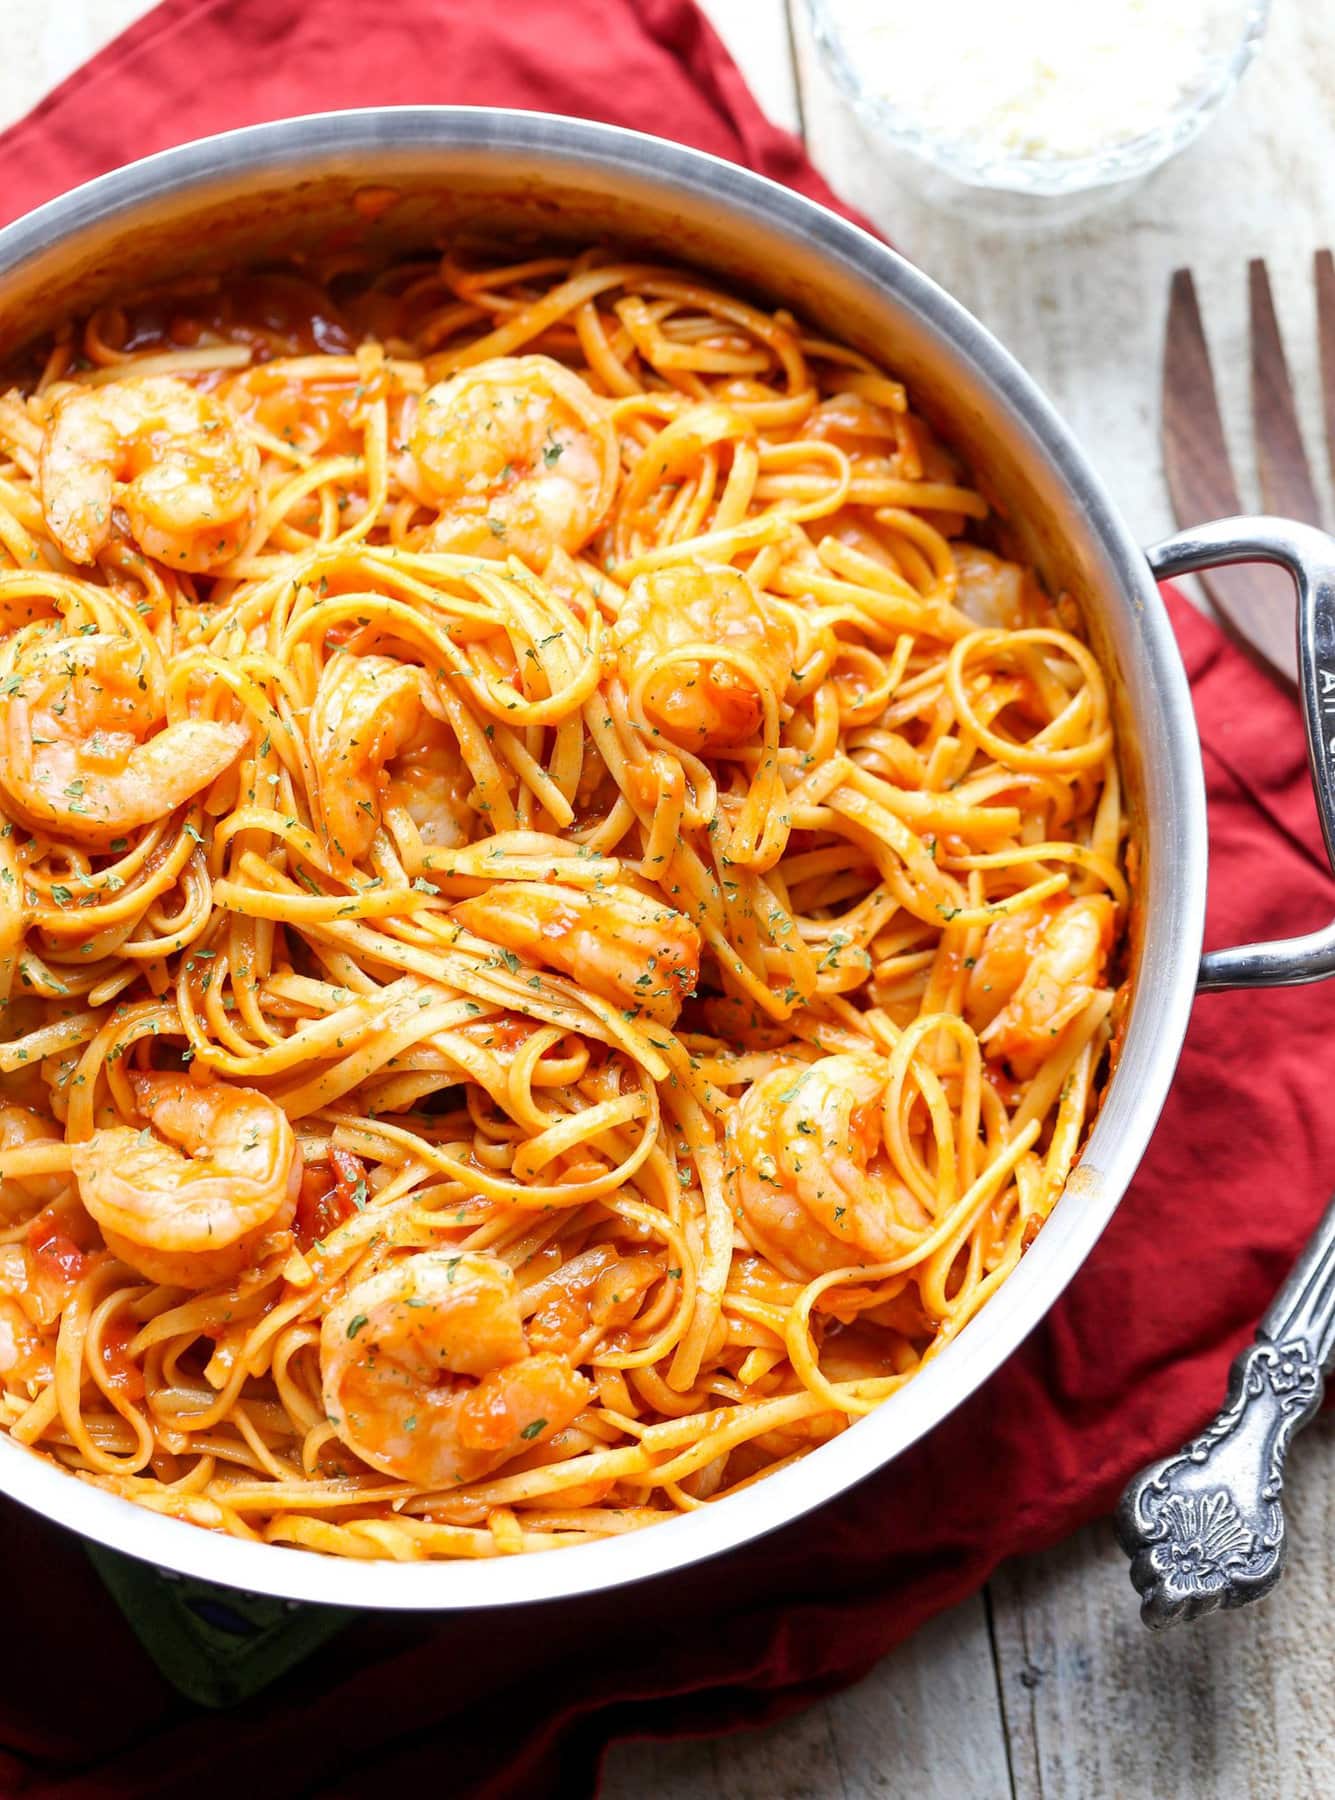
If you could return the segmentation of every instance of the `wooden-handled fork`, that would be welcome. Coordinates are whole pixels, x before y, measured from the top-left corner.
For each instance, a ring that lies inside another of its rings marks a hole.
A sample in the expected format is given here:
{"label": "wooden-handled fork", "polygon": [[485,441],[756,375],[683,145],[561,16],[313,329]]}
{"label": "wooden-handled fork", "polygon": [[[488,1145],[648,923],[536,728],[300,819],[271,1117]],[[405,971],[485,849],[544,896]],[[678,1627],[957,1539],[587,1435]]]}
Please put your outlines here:
{"label": "wooden-handled fork", "polygon": [[[1203,517],[1231,516],[1243,510],[1227,449],[1201,315],[1191,270],[1179,269],[1172,278],[1163,365],[1162,445],[1166,475],[1176,521],[1183,527]],[[1261,499],[1267,512],[1320,526],[1321,509],[1305,452],[1265,262],[1256,259],[1249,266],[1252,416]],[[1272,566],[1253,564],[1215,568],[1199,578],[1225,626],[1246,651],[1292,686],[1297,678],[1293,586],[1286,573]],[[1321,250],[1314,261],[1318,345],[1327,445],[1335,472],[1335,263],[1329,250]]]}
{"label": "wooden-handled fork", "polygon": [[[1334,1199],[1248,1345],[1234,1361],[1226,1405],[1190,1443],[1141,1470],[1124,1489],[1115,1521],[1148,1626],[1159,1628],[1254,1600],[1273,1588],[1284,1566],[1287,1542],[1282,1500],[1286,1457],[1293,1437],[1317,1411],[1335,1358],[1335,1203]],[[1164,459],[1178,521],[1200,512],[1241,510],[1228,457],[1192,277],[1185,269],[1173,276],[1164,365]],[[1335,548],[1309,527],[1320,524],[1320,507],[1304,451],[1265,265],[1250,265],[1252,406],[1261,492],[1266,506],[1280,516],[1263,522],[1271,533],[1301,533],[1328,571],[1335,567]],[[1197,569],[1223,620],[1272,673],[1297,680],[1295,598],[1289,579],[1260,564],[1202,568],[1206,557],[1175,565]],[[1318,627],[1309,587],[1303,599],[1304,709],[1324,835],[1335,868],[1335,739],[1330,739],[1325,697],[1335,689],[1330,616]],[[1317,312],[1326,433],[1335,468],[1335,266],[1328,251],[1316,256]]]}

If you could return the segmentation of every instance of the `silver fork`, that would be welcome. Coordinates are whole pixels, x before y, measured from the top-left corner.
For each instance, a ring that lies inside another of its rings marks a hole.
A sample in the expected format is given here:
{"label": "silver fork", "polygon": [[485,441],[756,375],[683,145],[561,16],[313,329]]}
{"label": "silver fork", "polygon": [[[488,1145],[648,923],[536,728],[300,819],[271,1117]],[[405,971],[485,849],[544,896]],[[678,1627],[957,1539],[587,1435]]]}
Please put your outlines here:
{"label": "silver fork", "polygon": [[[1229,458],[1200,309],[1191,270],[1179,269],[1172,278],[1163,355],[1161,441],[1165,473],[1177,523],[1184,528],[1203,517],[1229,517],[1244,511]],[[1304,446],[1266,265],[1257,259],[1248,266],[1251,407],[1260,495],[1266,512],[1321,526],[1321,509]],[[1207,571],[1199,578],[1223,623],[1245,648],[1290,683],[1297,681],[1292,583],[1282,571],[1257,563]],[[1335,263],[1324,249],[1314,257],[1313,281],[1324,418],[1331,463],[1335,472]]]}
{"label": "silver fork", "polygon": [[[1285,1460],[1293,1437],[1317,1411],[1335,1348],[1335,1199],[1248,1345],[1231,1367],[1226,1405],[1204,1430],[1180,1451],[1143,1469],[1125,1489],[1115,1520],[1147,1626],[1158,1628],[1254,1600],[1275,1586],[1288,1551],[1282,1497]],[[1194,517],[1241,510],[1215,396],[1205,337],[1189,270],[1173,276],[1164,359],[1163,457],[1176,512]],[[1269,510],[1319,525],[1320,509],[1303,445],[1265,264],[1253,261],[1249,269],[1252,407],[1262,499]],[[1280,572],[1249,565],[1210,573],[1203,582],[1218,611],[1271,671],[1292,681],[1296,672],[1293,589]],[[1316,255],[1314,271],[1326,435],[1335,471],[1335,264],[1324,250]]]}
{"label": "silver fork", "polygon": [[1258,1328],[1256,1338],[1231,1365],[1227,1404],[1199,1436],[1174,1455],[1147,1466],[1124,1490],[1115,1519],[1118,1536],[1131,1561],[1131,1580],[1141,1595],[1142,1619],[1156,1629],[1212,1611],[1242,1605],[1267,1593],[1280,1577],[1288,1551],[1282,1497],[1285,1460],[1292,1438],[1318,1410],[1335,1343],[1335,1205],[1333,1201]]}

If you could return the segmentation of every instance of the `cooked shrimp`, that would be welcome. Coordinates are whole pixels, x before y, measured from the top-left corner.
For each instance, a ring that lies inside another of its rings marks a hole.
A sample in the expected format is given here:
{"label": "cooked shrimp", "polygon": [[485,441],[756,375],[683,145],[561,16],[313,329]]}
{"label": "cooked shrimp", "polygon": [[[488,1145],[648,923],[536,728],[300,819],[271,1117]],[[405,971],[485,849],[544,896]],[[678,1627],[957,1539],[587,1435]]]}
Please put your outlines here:
{"label": "cooked shrimp", "polygon": [[[602,1328],[605,1342],[616,1343],[618,1332],[635,1318],[646,1292],[664,1277],[661,1260],[645,1254],[619,1255],[616,1247],[604,1242],[578,1253],[531,1280],[521,1297],[529,1343],[538,1348],[566,1352],[595,1326]],[[533,1258],[523,1269],[527,1275]]]}
{"label": "cooked shrimp", "polygon": [[1052,910],[1033,909],[998,919],[988,930],[966,993],[966,1012],[990,1058],[1005,1059],[1018,1076],[1032,1075],[1052,1049],[1053,1040],[1084,1008],[1100,986],[1114,935],[1115,907],[1106,895],[1072,899]]}
{"label": "cooked shrimp", "polygon": [[617,440],[600,400],[580,377],[543,355],[488,360],[427,390],[410,434],[409,451],[442,510],[428,540],[433,550],[502,557],[513,554],[541,568],[555,547],[574,553],[598,530],[611,504],[620,470]]}
{"label": "cooked shrimp", "polygon": [[[680,745],[693,750],[734,745],[752,737],[761,722],[763,707],[759,682],[767,683],[781,700],[793,670],[794,644],[791,629],[783,617],[769,617],[747,578],[729,567],[682,563],[649,572],[633,580],[613,633],[621,676],[633,692],[639,683],[645,711],[659,728]],[[747,662],[708,658],[706,646],[737,654]]]}
{"label": "cooked shrimp", "polygon": [[700,939],[696,929],[683,914],[626,886],[606,887],[590,893],[560,883],[498,882],[483,894],[452,906],[451,916],[475,934],[546,967],[568,974],[617,1005],[666,1025],[675,1023],[683,999],[694,991],[699,971]]}
{"label": "cooked shrimp", "polygon": [[343,1443],[370,1466],[427,1490],[476,1481],[565,1428],[586,1404],[589,1383],[554,1353],[530,1354],[521,1317],[518,1284],[509,1266],[488,1255],[440,1250],[413,1254],[354,1285],[323,1321],[320,1354],[325,1411]]}
{"label": "cooked shrimp", "polygon": [[91,564],[113,535],[113,508],[123,507],[130,536],[146,555],[180,570],[206,573],[233,558],[254,522],[259,484],[259,455],[225,405],[174,376],[132,377],[67,392],[56,402],[41,452],[40,481],[45,520],[61,549],[74,563]]}
{"label": "cooked shrimp", "polygon": [[380,821],[381,804],[387,782],[386,765],[417,730],[421,714],[421,675],[417,667],[380,656],[339,654],[323,669],[310,716],[309,737],[318,785],[319,802],[327,835],[336,854],[356,859],[368,850]]}
{"label": "cooked shrimp", "polygon": [[1015,993],[1035,956],[1049,914],[1039,907],[1003,914],[987,928],[981,948],[972,966],[966,990],[964,1011],[969,1024],[980,1034],[991,1024]]}
{"label": "cooked shrimp", "polygon": [[0,1376],[12,1384],[28,1382],[49,1382],[53,1375],[54,1350],[63,1295],[47,1295],[44,1284],[40,1287],[33,1281],[30,1253],[19,1243],[0,1245]]}
{"label": "cooked shrimp", "polygon": [[[30,917],[30,908],[23,864],[11,826],[0,837],[0,1005],[9,1005]],[[13,1027],[12,1011],[7,1022]]]}
{"label": "cooked shrimp", "polygon": [[956,606],[971,619],[985,627],[1013,630],[1025,626],[1027,574],[1021,566],[1003,559],[983,548],[957,541],[952,547],[957,574]]}
{"label": "cooked shrimp", "polygon": [[137,1105],[153,1130],[138,1131],[122,1126],[102,1128],[73,1149],[73,1165],[81,1199],[113,1254],[153,1282],[201,1290],[233,1280],[260,1259],[262,1239],[291,1225],[300,1188],[302,1165],[291,1125],[280,1107],[257,1090],[166,1073],[138,1073],[131,1077]]}
{"label": "cooked shrimp", "polygon": [[42,639],[19,657],[13,678],[0,689],[0,785],[12,811],[34,829],[50,829],[79,842],[100,844],[146,822],[164,818],[229,768],[249,738],[243,726],[190,718],[163,727],[164,703],[150,660],[126,639],[100,633],[83,637]]}
{"label": "cooked shrimp", "polygon": [[3,1153],[36,1143],[56,1143],[61,1141],[50,1120],[30,1108],[12,1104],[0,1104],[0,1217],[7,1222],[17,1221],[37,1211],[55,1199],[66,1185],[68,1177],[62,1174],[40,1174],[12,1175],[3,1173]]}
{"label": "cooked shrimp", "polygon": [[0,1295],[0,1375],[12,1381],[37,1378],[50,1379],[52,1370],[52,1347],[30,1320],[17,1300]]}
{"label": "cooked shrimp", "polygon": [[927,1216],[892,1170],[882,1144],[881,1104],[886,1080],[885,1069],[864,1055],[841,1053],[824,1056],[805,1068],[780,1067],[761,1077],[746,1091],[729,1120],[727,1130],[727,1178],[734,1211],[750,1244],[790,1276],[802,1278],[838,1268],[890,1259],[904,1249],[904,1228],[922,1226]]}
{"label": "cooked shrimp", "polygon": [[468,799],[475,782],[447,725],[423,712],[419,725],[390,766],[383,802],[387,815],[400,810],[411,822],[423,846],[453,848],[470,842],[477,819]]}

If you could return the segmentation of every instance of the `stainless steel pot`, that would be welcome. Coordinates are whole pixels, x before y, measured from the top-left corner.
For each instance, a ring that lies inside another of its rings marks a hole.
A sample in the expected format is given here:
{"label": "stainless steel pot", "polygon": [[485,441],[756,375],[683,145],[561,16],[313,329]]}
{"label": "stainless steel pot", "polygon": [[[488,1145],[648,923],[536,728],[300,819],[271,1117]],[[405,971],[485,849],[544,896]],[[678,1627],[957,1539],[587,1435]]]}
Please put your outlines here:
{"label": "stainless steel pot", "polygon": [[417,247],[460,228],[502,237],[620,238],[654,254],[688,259],[781,302],[876,355],[907,380],[916,402],[986,478],[1022,555],[1080,600],[1112,682],[1143,872],[1133,936],[1134,997],[1120,1062],[1082,1160],[1049,1222],[1008,1282],[955,1342],[898,1396],[802,1461],[721,1504],[635,1534],[551,1555],[459,1564],[378,1565],[235,1541],[146,1511],[85,1484],[0,1435],[0,1490],[88,1537],[178,1572],[290,1599],[405,1609],[451,1609],[553,1599],[659,1574],[736,1546],[794,1518],[889,1462],[960,1403],[1007,1358],[1062,1292],[1104,1227],[1137,1167],[1169,1088],[1196,989],[1309,981],[1335,972],[1335,928],[1285,943],[1221,950],[1201,960],[1207,853],[1204,787],[1190,693],[1154,578],[1218,562],[1264,558],[1290,567],[1299,585],[1304,702],[1312,766],[1329,846],[1335,846],[1335,743],[1321,723],[1326,694],[1335,695],[1335,544],[1311,528],[1263,519],[1218,522],[1143,552],[1129,536],[1094,471],[1036,385],[984,329],[937,286],[879,242],[809,201],[735,166],[653,138],[568,119],[488,109],[383,109],[310,117],[230,133],[158,155],[80,188],[0,232],[0,351],[105,296],[187,270],[223,267],[350,237],[382,248]]}

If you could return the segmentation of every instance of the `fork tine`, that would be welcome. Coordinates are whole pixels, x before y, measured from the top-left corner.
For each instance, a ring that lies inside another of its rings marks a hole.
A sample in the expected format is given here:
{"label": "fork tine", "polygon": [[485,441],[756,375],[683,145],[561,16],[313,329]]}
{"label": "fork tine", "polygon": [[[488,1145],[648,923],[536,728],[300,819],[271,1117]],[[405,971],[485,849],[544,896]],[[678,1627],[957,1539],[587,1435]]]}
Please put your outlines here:
{"label": "fork tine", "polygon": [[1203,324],[1191,270],[1181,267],[1172,275],[1162,371],[1163,445],[1165,472],[1176,516],[1180,521],[1238,514],[1241,504],[1231,468]]}
{"label": "fork tine", "polygon": [[1314,259],[1314,281],[1316,293],[1317,331],[1325,433],[1333,480],[1335,478],[1335,261],[1329,248],[1316,252]]}
{"label": "fork tine", "polygon": [[1266,264],[1257,258],[1248,267],[1251,334],[1251,390],[1258,473],[1262,501],[1268,512],[1320,525],[1321,511],[1302,440]]}
{"label": "fork tine", "polygon": [[[1162,372],[1162,445],[1165,471],[1175,519],[1185,529],[1205,518],[1233,516],[1242,509],[1229,457],[1203,324],[1190,270],[1178,269],[1172,277]],[[1286,574],[1260,564],[1221,567],[1201,572],[1200,582],[1233,640],[1266,670],[1292,683],[1296,677],[1293,592]]]}

